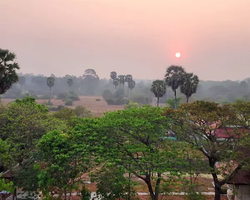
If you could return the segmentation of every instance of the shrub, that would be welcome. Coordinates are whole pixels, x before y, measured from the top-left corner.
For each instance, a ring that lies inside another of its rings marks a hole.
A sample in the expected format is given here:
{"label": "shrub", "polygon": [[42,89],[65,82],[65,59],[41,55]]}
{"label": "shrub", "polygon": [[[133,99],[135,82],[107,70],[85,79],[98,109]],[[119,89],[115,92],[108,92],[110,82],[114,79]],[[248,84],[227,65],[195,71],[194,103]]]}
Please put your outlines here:
{"label": "shrub", "polygon": [[139,107],[139,104],[135,102],[130,101],[126,104],[125,105],[125,109],[133,108],[134,107]]}
{"label": "shrub", "polygon": [[139,105],[143,105],[150,104],[150,102],[149,98],[142,95],[137,95],[135,96],[130,98],[130,100],[139,104]]}
{"label": "shrub", "polygon": [[50,95],[48,94],[44,94],[46,95],[37,96],[37,99],[50,99]]}
{"label": "shrub", "polygon": [[59,105],[57,108],[57,110],[60,110],[65,108],[65,106],[63,105]]}
{"label": "shrub", "polygon": [[48,107],[49,111],[58,111],[58,107],[54,106],[50,106]]}
{"label": "shrub", "polygon": [[73,104],[73,100],[71,99],[66,99],[65,101],[65,105],[68,106],[72,106]]}
{"label": "shrub", "polygon": [[80,98],[78,96],[74,91],[70,91],[68,94],[68,98],[74,101],[78,101]]}
{"label": "shrub", "polygon": [[77,106],[74,110],[75,113],[77,117],[87,117],[85,118],[89,117],[92,117],[92,115],[91,111],[90,111],[84,107],[82,106]]}
{"label": "shrub", "polygon": [[100,101],[102,100],[98,98],[97,100],[96,98],[96,101]]}
{"label": "shrub", "polygon": [[115,103],[113,99],[113,94],[109,91],[111,90],[106,90],[102,93],[104,94],[102,95],[104,99],[107,103],[109,105],[115,105]]}
{"label": "shrub", "polygon": [[57,99],[67,99],[68,97],[68,93],[60,93],[57,95]]}

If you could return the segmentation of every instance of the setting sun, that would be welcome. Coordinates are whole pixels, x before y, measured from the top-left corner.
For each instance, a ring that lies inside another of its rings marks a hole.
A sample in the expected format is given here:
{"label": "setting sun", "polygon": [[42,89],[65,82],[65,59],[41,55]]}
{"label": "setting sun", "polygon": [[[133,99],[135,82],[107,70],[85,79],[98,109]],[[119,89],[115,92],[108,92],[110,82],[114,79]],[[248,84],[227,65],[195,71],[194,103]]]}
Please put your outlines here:
{"label": "setting sun", "polygon": [[178,51],[175,55],[178,59],[181,55]]}

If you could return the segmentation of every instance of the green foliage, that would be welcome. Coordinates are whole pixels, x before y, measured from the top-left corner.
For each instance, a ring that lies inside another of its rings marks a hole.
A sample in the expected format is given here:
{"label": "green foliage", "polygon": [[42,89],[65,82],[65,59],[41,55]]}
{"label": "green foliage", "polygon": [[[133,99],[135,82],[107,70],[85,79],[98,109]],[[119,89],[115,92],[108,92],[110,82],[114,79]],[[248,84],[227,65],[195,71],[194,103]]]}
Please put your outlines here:
{"label": "green foliage", "polygon": [[[169,123],[167,119],[163,114],[164,110],[160,108],[155,108],[150,106],[146,106],[142,108],[130,108],[130,109],[106,113],[104,117],[91,119],[79,120],[72,133],[72,134],[77,136],[77,142],[88,145],[89,151],[95,153],[95,162],[101,162],[106,161],[115,166],[120,166],[122,170],[124,170],[143,180],[148,186],[150,194],[154,199],[159,195],[160,185],[160,181],[162,178],[162,173],[169,171],[168,177],[174,177],[178,179],[179,174],[175,164],[184,162],[178,150],[175,146],[175,142],[168,140],[160,140],[159,138],[164,137],[169,126]],[[157,182],[154,191],[151,191],[153,179]],[[153,177],[152,173],[157,174],[157,177]],[[163,148],[167,150],[162,151]]]}
{"label": "green foliage", "polygon": [[57,191],[60,196],[67,193],[78,189],[78,187],[81,182],[81,177],[82,173],[86,173],[89,167],[89,156],[84,144],[80,145],[79,146],[75,145],[74,136],[64,133],[60,131],[52,131],[43,136],[40,140],[38,144],[38,153],[41,157],[41,162],[37,163],[35,167],[39,170],[38,175],[38,182],[39,188],[43,193],[44,195],[48,195],[50,192]]}
{"label": "green foliage", "polygon": [[125,104],[125,109],[131,109],[129,108],[139,107],[139,104],[135,102],[129,101],[129,103]]}
{"label": "green foliage", "polygon": [[110,90],[106,90],[102,93],[104,94],[102,95],[104,99],[108,104],[109,105],[114,105],[113,96],[113,95]]}
{"label": "green foliage", "polygon": [[124,168],[116,166],[111,166],[113,165],[109,163],[108,165],[105,165],[93,173],[91,175],[91,181],[97,183],[97,194],[98,198],[100,198],[110,200],[115,200],[119,198],[128,199],[128,194],[131,200],[132,200],[136,194],[134,187],[135,184],[133,182],[129,181],[129,178],[125,177],[125,172]]}
{"label": "green foliage", "polygon": [[16,55],[8,50],[5,50],[0,48],[0,95],[5,93],[7,90],[11,88],[12,84],[16,83],[18,80],[18,76],[16,72],[16,70],[18,70],[20,69],[18,63],[15,62],[16,56]]}
{"label": "green foliage", "polygon": [[73,91],[69,91],[71,92],[59,93],[57,96],[58,99],[63,99],[61,100],[66,99],[70,99],[74,101],[76,101],[80,99],[77,94]]}
{"label": "green foliage", "polygon": [[23,106],[27,106],[34,107],[34,109],[36,109],[42,112],[48,112],[48,108],[44,105],[39,104],[37,103],[35,98],[33,97],[27,96],[26,98],[20,99],[16,99],[15,103],[12,103],[12,105],[16,103],[18,105]]}
{"label": "green foliage", "polygon": [[92,115],[91,111],[90,111],[84,107],[82,106],[77,106],[74,110],[76,116],[79,117],[85,118],[92,117]]}
{"label": "green foliage", "polygon": [[163,97],[165,95],[166,91],[166,85],[164,81],[162,80],[157,80],[153,81],[151,88],[150,92],[151,91],[154,94],[157,99],[157,106],[159,106],[159,98]]}
{"label": "green foliage", "polygon": [[1,174],[0,177],[0,191],[5,191],[10,192],[10,193],[14,191],[15,188],[13,182],[6,183],[5,180],[6,179],[1,178]]}
{"label": "green foliage", "polygon": [[192,74],[194,73],[185,73],[184,76],[184,81],[180,88],[181,93],[185,94],[185,95],[187,99],[187,104],[189,100],[189,99],[192,95],[192,94],[196,93],[199,82],[199,80],[198,76],[194,75]]}
{"label": "green foliage", "polygon": [[[168,106],[169,107],[172,109],[175,109],[175,99],[173,98],[171,99],[167,99],[166,103]],[[181,98],[177,98],[176,101],[177,103],[176,106],[177,104],[176,108],[179,108],[180,104]]]}
{"label": "green foliage", "polygon": [[73,100],[69,99],[66,99],[65,102],[65,106],[72,106],[73,104]]}
{"label": "green foliage", "polygon": [[147,97],[146,97],[143,95],[134,95],[130,97],[130,100],[139,104],[140,105],[146,105],[151,103],[151,99]]}

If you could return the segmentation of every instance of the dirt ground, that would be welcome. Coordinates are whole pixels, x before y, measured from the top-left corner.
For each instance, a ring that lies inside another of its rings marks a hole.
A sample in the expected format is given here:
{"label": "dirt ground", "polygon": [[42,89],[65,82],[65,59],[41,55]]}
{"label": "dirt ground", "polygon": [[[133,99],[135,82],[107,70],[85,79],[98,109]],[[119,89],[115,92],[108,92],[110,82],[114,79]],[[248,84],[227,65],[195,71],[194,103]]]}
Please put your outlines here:
{"label": "dirt ground", "polygon": [[[109,111],[120,110],[121,110],[125,107],[121,105],[108,105],[102,96],[80,96],[80,100],[78,101],[74,101],[73,106],[67,106],[70,108],[75,108],[75,107],[80,105],[85,107],[91,111],[94,115],[98,116],[105,112]],[[51,101],[52,102],[54,106],[64,105],[64,102],[61,100],[53,98]],[[3,105],[6,105],[11,102],[15,100],[13,99],[2,99],[1,102],[2,100]],[[37,102],[40,104],[44,104],[42,103],[48,102],[48,99],[37,99]],[[98,99],[101,101],[96,101]]]}

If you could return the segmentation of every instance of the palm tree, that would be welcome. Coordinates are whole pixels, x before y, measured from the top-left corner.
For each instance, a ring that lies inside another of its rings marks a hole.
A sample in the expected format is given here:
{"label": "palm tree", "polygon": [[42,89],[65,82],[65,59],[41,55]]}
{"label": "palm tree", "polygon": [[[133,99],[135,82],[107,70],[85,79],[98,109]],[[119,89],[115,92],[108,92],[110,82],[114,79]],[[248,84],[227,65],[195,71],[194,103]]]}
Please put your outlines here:
{"label": "palm tree", "polygon": [[118,78],[119,78],[119,82],[123,87],[123,96],[124,94],[124,89],[125,79],[125,75],[119,75]]}
{"label": "palm tree", "polygon": [[164,80],[157,80],[153,81],[151,88],[150,92],[151,90],[152,94],[153,92],[154,94],[157,99],[157,107],[159,107],[159,99],[165,95],[166,91],[166,84]]}
{"label": "palm tree", "polygon": [[125,82],[127,82],[128,84],[128,90],[127,95],[129,95],[129,82],[131,82],[133,79],[132,75],[129,74],[125,76]]}
{"label": "palm tree", "polygon": [[50,100],[52,96],[51,95],[51,88],[54,86],[55,78],[51,76],[52,77],[48,77],[46,81],[47,83],[47,85],[50,89]]}
{"label": "palm tree", "polygon": [[134,80],[131,80],[128,84],[128,88],[129,88],[131,92],[134,87],[135,87],[136,83]]}
{"label": "palm tree", "polygon": [[116,89],[116,88],[119,84],[119,79],[117,78],[113,80],[113,84],[115,87],[115,91]]}
{"label": "palm tree", "polygon": [[185,69],[183,67],[179,66],[171,65],[173,66],[168,67],[166,71],[165,77],[165,81],[167,86],[171,87],[174,93],[175,99],[175,110],[177,106],[176,90],[178,89],[178,87],[182,85],[184,81]]}
{"label": "palm tree", "polygon": [[70,88],[73,84],[73,79],[71,77],[67,79],[67,83],[69,86]]}
{"label": "palm tree", "polygon": [[110,72],[110,78],[114,81],[117,77],[117,73],[115,71],[111,71],[113,72]]}
{"label": "palm tree", "polygon": [[180,88],[181,92],[182,93],[186,96],[187,100],[186,102],[188,103],[189,99],[192,95],[192,94],[196,93],[199,82],[199,80],[198,76],[197,76],[192,73],[186,73],[184,76],[184,82],[181,86]]}
{"label": "palm tree", "polygon": [[5,93],[7,90],[11,88],[12,84],[18,82],[18,76],[16,72],[16,70],[18,70],[20,69],[18,64],[16,61],[15,63],[16,55],[8,50],[5,50],[0,48],[0,95]]}

